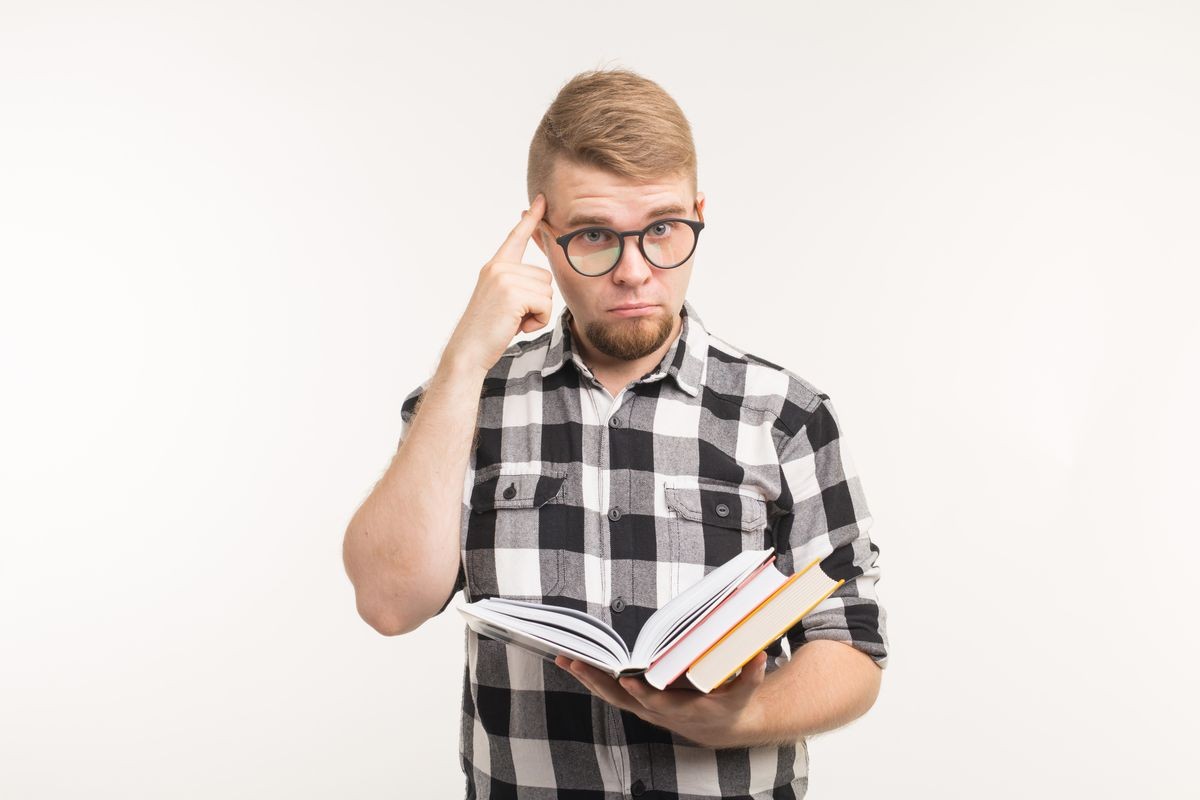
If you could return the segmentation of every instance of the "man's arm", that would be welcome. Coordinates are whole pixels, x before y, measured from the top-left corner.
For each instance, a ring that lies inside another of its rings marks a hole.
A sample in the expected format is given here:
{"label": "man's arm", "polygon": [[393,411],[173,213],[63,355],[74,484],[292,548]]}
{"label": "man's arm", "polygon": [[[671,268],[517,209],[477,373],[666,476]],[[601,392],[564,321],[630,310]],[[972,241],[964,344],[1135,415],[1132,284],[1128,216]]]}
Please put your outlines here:
{"label": "man's arm", "polygon": [[359,615],[378,631],[390,636],[410,632],[444,609],[458,579],[464,475],[470,462],[484,378],[517,333],[538,330],[550,323],[553,275],[543,268],[520,263],[529,240],[545,210],[546,200],[540,193],[493,257],[481,270],[474,292],[419,403],[420,407],[387,471],[351,519],[344,536],[343,553],[345,569],[354,587]]}
{"label": "man's arm", "polygon": [[881,684],[882,671],[870,657],[848,645],[830,640],[815,640],[801,647],[786,664],[764,678],[738,728],[731,732],[732,746],[750,746],[793,743],[804,737],[836,729],[864,715],[876,701]]}
{"label": "man's arm", "polygon": [[478,366],[443,360],[421,398],[418,411],[388,469],[350,521],[344,536],[343,557],[346,571],[354,587],[359,615],[381,634],[394,635],[410,632],[441,611],[454,588],[459,569],[462,483],[469,461],[484,373]]}
{"label": "man's arm", "polygon": [[739,677],[706,695],[692,690],[657,690],[639,676],[617,679],[580,661],[558,657],[555,663],[567,670],[596,695],[615,706],[708,748],[725,748],[791,744],[807,736],[841,727],[865,713],[873,704],[879,692],[882,671],[870,657],[852,647],[835,641],[817,640],[802,647],[787,664],[765,677],[766,654],[762,651],[744,667]]}

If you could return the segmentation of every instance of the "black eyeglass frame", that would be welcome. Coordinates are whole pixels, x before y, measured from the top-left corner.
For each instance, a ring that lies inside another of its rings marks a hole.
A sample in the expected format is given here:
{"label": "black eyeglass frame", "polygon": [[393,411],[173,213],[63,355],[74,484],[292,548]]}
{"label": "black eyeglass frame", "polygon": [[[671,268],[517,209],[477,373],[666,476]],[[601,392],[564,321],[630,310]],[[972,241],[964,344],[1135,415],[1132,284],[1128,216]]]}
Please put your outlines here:
{"label": "black eyeglass frame", "polygon": [[[653,221],[643,229],[620,232],[614,229],[601,226],[585,227],[554,238],[563,250],[567,262],[577,273],[586,277],[600,277],[612,271],[619,264],[624,252],[625,239],[630,236],[638,236],[638,248],[646,262],[658,269],[674,269],[685,263],[693,254],[698,244],[700,232],[706,226],[703,221],[678,218],[666,218]],[[690,226],[694,233],[693,245],[687,256],[674,265],[664,267],[654,263],[648,256],[644,248],[644,237],[651,227],[666,222],[679,222]],[[616,234],[619,244],[618,253],[612,266],[603,272],[594,274],[581,272],[572,262],[567,249],[570,241],[578,235],[594,231],[600,231]]]}

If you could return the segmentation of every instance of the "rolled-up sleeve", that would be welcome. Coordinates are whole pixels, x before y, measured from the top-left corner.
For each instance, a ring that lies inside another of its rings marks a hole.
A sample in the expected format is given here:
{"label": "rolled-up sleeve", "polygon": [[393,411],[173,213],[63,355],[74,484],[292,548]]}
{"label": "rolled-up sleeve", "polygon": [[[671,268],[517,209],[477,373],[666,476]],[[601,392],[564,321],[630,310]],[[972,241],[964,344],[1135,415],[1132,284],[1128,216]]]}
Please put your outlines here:
{"label": "rolled-up sleeve", "polygon": [[860,479],[844,441],[837,417],[827,396],[822,395],[804,416],[802,427],[793,434],[782,437],[778,445],[782,484],[773,531],[781,569],[789,574],[820,558],[820,568],[833,579],[846,581],[785,634],[793,652],[809,640],[822,639],[842,641],[869,655],[881,669],[887,664],[886,614],[878,599],[875,588],[880,576],[879,549],[869,536],[872,523]]}

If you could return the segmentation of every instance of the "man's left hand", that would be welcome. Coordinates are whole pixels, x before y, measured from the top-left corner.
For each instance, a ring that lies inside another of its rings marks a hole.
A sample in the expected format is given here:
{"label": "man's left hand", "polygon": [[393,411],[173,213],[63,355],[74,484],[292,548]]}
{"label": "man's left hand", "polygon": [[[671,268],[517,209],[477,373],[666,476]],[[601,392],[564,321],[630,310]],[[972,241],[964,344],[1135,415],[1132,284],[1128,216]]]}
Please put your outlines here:
{"label": "man's left hand", "polygon": [[743,734],[754,729],[755,693],[764,680],[767,657],[765,650],[745,664],[737,678],[705,694],[693,689],[659,690],[651,686],[640,676],[628,676],[619,680],[585,663],[558,656],[554,662],[569,672],[594,694],[616,707],[629,712],[650,723],[667,729],[701,746],[713,748],[736,747],[746,738]]}

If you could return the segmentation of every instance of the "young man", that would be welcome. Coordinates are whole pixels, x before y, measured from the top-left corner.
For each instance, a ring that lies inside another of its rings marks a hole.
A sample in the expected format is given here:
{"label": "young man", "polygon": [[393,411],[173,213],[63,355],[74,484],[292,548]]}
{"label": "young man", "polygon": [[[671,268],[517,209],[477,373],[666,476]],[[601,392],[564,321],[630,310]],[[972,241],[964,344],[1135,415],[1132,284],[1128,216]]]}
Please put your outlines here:
{"label": "young man", "polygon": [[[826,573],[847,583],[725,685],[712,693],[654,689],[639,678],[617,680],[564,657],[553,663],[467,630],[460,752],[470,797],[801,797],[807,789],[807,736],[843,725],[867,711],[876,698],[886,657],[885,615],[875,596],[877,547],[867,537],[871,519],[829,398],[801,378],[710,334],[685,296],[703,224],[704,195],[696,190],[696,160],[689,125],[674,101],[656,84],[625,70],[582,73],[563,87],[536,132],[529,154],[529,208],[486,266],[433,376],[409,395],[402,407],[401,445],[391,465],[347,527],[344,555],[362,617],[383,634],[407,633],[446,608],[455,593],[532,599],[577,608],[607,621],[631,643],[651,611],[742,550],[775,547],[778,567],[787,574],[818,556]],[[550,325],[553,280],[568,306],[550,332],[513,344],[514,335]],[[531,237],[548,259],[551,271],[520,263]]]}

